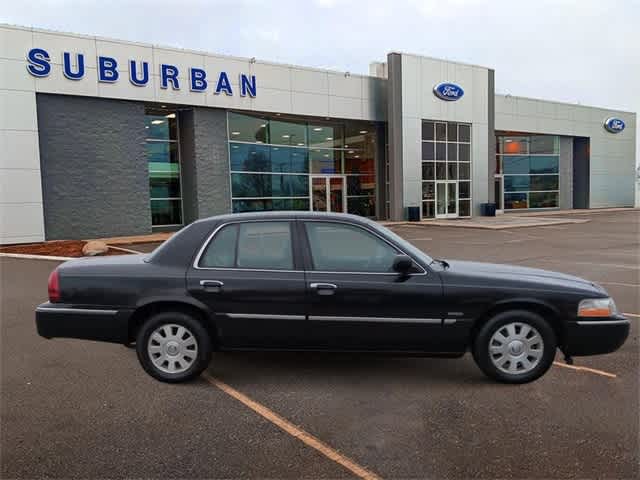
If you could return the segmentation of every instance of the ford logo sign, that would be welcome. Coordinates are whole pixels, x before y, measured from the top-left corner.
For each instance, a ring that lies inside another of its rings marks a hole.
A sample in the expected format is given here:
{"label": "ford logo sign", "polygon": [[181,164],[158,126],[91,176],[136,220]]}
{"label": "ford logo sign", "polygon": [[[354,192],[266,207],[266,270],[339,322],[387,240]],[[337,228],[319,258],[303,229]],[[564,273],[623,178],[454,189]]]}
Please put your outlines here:
{"label": "ford logo sign", "polygon": [[626,125],[624,121],[618,118],[612,117],[606,119],[604,123],[604,128],[611,133],[619,133],[623,131]]}
{"label": "ford logo sign", "polygon": [[455,84],[451,83],[440,83],[435,86],[433,90],[435,95],[439,98],[446,101],[456,101],[463,97],[464,91],[461,87]]}

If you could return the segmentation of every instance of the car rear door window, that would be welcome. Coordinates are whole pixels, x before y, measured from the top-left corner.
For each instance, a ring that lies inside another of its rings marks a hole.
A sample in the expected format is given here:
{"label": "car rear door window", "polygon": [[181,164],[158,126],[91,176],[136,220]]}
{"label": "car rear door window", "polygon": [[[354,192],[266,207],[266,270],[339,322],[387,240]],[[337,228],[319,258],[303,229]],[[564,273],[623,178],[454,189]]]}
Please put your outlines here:
{"label": "car rear door window", "polygon": [[393,260],[399,251],[380,238],[360,227],[340,223],[326,222],[306,222],[305,226],[311,252],[314,271],[387,273],[392,271]]}
{"label": "car rear door window", "polygon": [[233,268],[235,265],[236,245],[238,234],[238,224],[233,224],[224,227],[216,234],[207,247],[202,256],[199,263],[199,267],[210,268]]}
{"label": "car rear door window", "polygon": [[291,230],[290,222],[252,222],[240,224],[238,239],[236,264],[237,268],[256,269],[293,270],[293,260]]}

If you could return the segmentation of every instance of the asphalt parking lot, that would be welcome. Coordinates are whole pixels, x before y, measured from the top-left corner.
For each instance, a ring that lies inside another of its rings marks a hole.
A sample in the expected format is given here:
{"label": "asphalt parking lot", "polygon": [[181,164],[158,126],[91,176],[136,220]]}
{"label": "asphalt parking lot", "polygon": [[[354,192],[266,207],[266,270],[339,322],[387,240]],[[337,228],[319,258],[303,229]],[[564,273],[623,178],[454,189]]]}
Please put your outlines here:
{"label": "asphalt parking lot", "polygon": [[[620,351],[606,356],[575,358],[578,370],[556,365],[539,381],[518,387],[495,384],[485,378],[468,355],[457,360],[318,354],[216,354],[205,378],[186,385],[164,385],[147,376],[138,365],[135,352],[122,346],[73,340],[46,340],[36,336],[33,309],[46,298],[46,278],[57,262],[0,258],[1,334],[0,478],[124,478],[354,478],[358,469],[345,468],[345,461],[362,468],[360,476],[391,478],[638,478],[639,436],[640,211],[629,212],[588,214],[589,223],[494,231],[464,228],[403,226],[394,230],[435,257],[519,264],[575,274],[600,283],[608,289],[623,312],[632,314],[632,334]],[[300,431],[322,442],[329,452],[300,439]]]}

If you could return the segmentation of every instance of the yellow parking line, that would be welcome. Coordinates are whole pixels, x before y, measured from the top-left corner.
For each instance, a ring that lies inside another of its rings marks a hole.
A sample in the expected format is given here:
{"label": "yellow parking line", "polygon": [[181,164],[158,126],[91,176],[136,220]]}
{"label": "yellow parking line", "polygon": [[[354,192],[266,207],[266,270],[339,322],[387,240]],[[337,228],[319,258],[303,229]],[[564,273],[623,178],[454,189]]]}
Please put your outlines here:
{"label": "yellow parking line", "polygon": [[607,377],[612,378],[617,378],[616,374],[611,373],[600,370],[594,369],[587,367],[578,366],[565,364],[560,362],[554,361],[553,364],[557,366],[574,370],[587,372]]}
{"label": "yellow parking line", "polygon": [[263,405],[257,402],[225,383],[213,377],[207,371],[201,375],[209,383],[237,400],[275,425],[290,435],[301,441],[308,446],[316,450],[331,460],[343,466],[357,476],[365,480],[380,480],[379,476],[363,467],[347,457],[341,454],[314,436],[298,427]]}

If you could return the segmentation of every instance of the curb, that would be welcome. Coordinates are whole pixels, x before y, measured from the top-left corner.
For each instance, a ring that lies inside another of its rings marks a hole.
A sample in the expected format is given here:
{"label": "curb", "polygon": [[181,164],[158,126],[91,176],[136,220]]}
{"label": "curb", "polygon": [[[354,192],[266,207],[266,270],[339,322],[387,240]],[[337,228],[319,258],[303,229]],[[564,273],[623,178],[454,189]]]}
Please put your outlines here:
{"label": "curb", "polygon": [[7,258],[28,259],[37,260],[60,261],[66,261],[76,259],[76,257],[69,257],[49,256],[28,254],[6,253],[0,253],[0,258]]}

